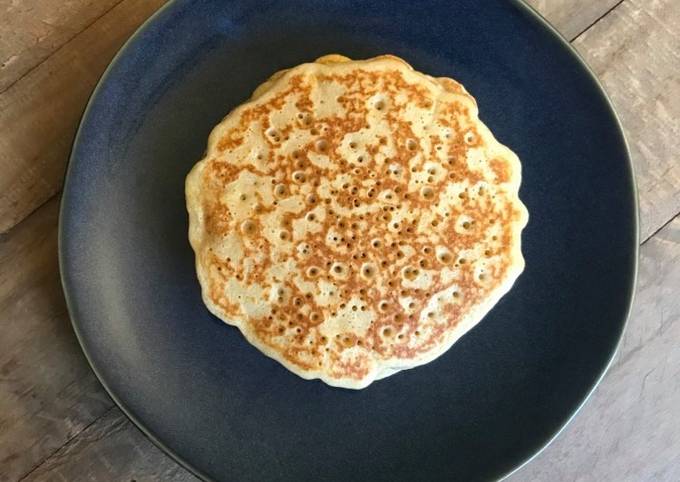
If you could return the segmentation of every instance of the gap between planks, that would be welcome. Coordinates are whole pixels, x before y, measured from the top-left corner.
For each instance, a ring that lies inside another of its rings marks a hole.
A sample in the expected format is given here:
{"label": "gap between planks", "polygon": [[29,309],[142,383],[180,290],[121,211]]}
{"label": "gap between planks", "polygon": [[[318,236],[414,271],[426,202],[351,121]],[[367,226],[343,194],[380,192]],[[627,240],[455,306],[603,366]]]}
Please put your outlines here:
{"label": "gap between planks", "polygon": [[117,405],[113,404],[110,408],[100,415],[93,419],[90,423],[83,427],[71,436],[60,446],[56,448],[42,460],[34,465],[32,468],[19,478],[17,482],[22,482],[51,459],[56,454],[74,440],[82,433],[94,425],[114,410],[119,410]]}
{"label": "gap between planks", "polygon": [[[616,8],[624,2],[621,1],[596,20],[585,29],[576,35],[572,40],[576,40],[598,23]],[[677,213],[673,216],[660,227],[653,232],[642,241],[641,245],[645,244],[654,237],[675,219],[680,214]],[[58,196],[58,193],[52,196],[39,206],[32,210],[30,214],[19,222],[20,225],[22,223],[28,218],[34,214],[39,208],[41,206]],[[66,441],[62,447],[69,443],[72,440],[82,433],[82,430]],[[31,472],[39,467],[54,454],[50,455],[32,469]],[[93,420],[87,427],[89,427],[101,420],[103,415]],[[2,236],[4,237],[10,234],[18,225],[15,225],[6,233]],[[116,407],[113,407],[106,413],[108,413]],[[28,476],[28,474],[21,478],[22,479]]]}
{"label": "gap between planks", "polygon": [[624,0],[619,0],[616,4],[611,7],[591,23],[583,29],[580,32],[569,39],[569,43],[573,43],[575,41],[608,15],[615,9],[621,5]]}
{"label": "gap between planks", "polygon": [[47,55],[13,79],[6,85],[0,89],[0,95],[8,90],[18,82],[28,75],[29,75],[75,38],[79,36],[83,32],[89,28],[100,19],[106,15],[125,0],[117,0],[115,3],[77,30],[71,36],[64,38],[60,45]]}

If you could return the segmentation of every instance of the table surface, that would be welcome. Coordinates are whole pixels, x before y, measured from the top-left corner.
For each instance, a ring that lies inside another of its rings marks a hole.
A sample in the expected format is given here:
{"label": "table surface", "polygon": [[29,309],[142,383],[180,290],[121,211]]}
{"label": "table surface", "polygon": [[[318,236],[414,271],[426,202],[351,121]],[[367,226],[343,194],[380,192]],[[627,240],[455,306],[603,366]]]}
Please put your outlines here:
{"label": "table surface", "polygon": [[[59,195],[70,146],[83,107],[99,76],[123,41],[162,4],[163,0],[0,0],[0,331],[0,481],[154,480],[191,481],[197,480],[147,440],[116,407],[95,378],[81,352],[71,328],[60,285],[57,261],[57,228]],[[531,0],[532,4],[572,43],[599,76],[617,109],[631,148],[639,190],[641,221],[641,252],[638,288],[629,326],[609,372],[578,415],[546,450],[508,479],[512,481],[680,480],[680,291],[680,121],[680,0]]]}

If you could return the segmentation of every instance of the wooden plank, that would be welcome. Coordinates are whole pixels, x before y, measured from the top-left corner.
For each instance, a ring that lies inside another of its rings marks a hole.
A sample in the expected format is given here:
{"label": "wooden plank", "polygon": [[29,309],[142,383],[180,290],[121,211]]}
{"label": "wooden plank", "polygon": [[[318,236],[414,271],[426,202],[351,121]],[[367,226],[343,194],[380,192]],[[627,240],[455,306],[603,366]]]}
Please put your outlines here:
{"label": "wooden plank", "polygon": [[[8,86],[45,59],[120,2],[122,0],[72,0],[67,2],[36,0],[23,0],[19,2],[7,0],[1,0],[0,5],[0,16],[4,19],[0,26],[0,92],[4,91]],[[596,2],[585,0],[530,0],[529,3],[553,23],[564,36],[571,39],[620,0],[603,0]]]}
{"label": "wooden plank", "polygon": [[565,480],[583,481],[618,480],[680,481],[680,358],[680,300],[677,296],[677,288],[680,284],[680,218],[679,216],[642,247],[639,283],[635,306],[617,358],[603,381],[577,416],[550,446],[533,461],[509,478],[510,482]]}
{"label": "wooden plank", "polygon": [[527,2],[543,16],[550,21],[553,26],[568,40],[572,40],[622,0],[527,0]]}
{"label": "wooden plank", "polygon": [[17,480],[109,409],[113,405],[88,367],[71,327],[62,294],[57,263],[56,227],[58,202],[54,199],[6,236],[0,237],[0,332],[0,480]]}
{"label": "wooden plank", "polygon": [[[64,167],[78,119],[93,85],[114,51],[140,22],[162,4],[163,0],[125,0],[0,96],[0,128],[6,134],[0,138],[0,171],[4,174],[0,181],[0,232],[4,232],[60,189]],[[623,3],[577,41],[576,45],[601,75],[621,113],[624,125],[629,133],[638,168],[641,190],[644,235],[648,235],[676,213],[678,205],[672,200],[677,194],[677,163],[673,164],[671,153],[677,138],[677,128],[672,121],[678,116],[678,104],[668,93],[668,87],[677,83],[678,73],[672,69],[678,55],[672,50],[676,40],[673,29],[678,27],[678,4],[669,0],[644,3],[631,1]],[[572,11],[559,6],[562,2],[537,4],[545,14],[558,20]],[[628,99],[643,99],[633,103]]]}
{"label": "wooden plank", "polygon": [[[76,126],[91,90],[115,51],[140,23],[162,4],[164,0],[125,0],[67,43],[53,55],[0,95],[0,129],[4,134],[0,139],[0,172],[4,173],[0,181],[0,232],[5,232],[53,195],[60,190],[65,166]],[[586,20],[593,20],[566,6],[567,0],[549,3],[539,2],[543,13],[560,25],[560,18],[569,18],[573,15]]]}
{"label": "wooden plank", "polygon": [[94,85],[116,51],[139,25],[163,4],[165,0],[125,0],[66,44],[45,61],[0,95],[0,169],[0,233],[6,231],[60,190],[65,166],[77,124]]}
{"label": "wooden plank", "polygon": [[[644,245],[641,251],[640,275],[634,310],[618,354],[607,376],[578,415],[558,438],[533,461],[508,479],[512,482],[562,480],[648,480],[671,481],[680,480],[680,419],[675,415],[680,404],[680,349],[676,348],[680,335],[680,301],[673,294],[680,281],[680,216]],[[27,480],[44,480],[49,473],[51,480],[81,480],[77,475],[82,471],[82,480],[126,480],[148,474],[149,466],[158,467],[159,480],[194,480],[170,459],[161,457],[157,448],[147,442],[140,442],[140,432],[119,420],[120,415],[115,408],[112,415],[99,420],[36,470]]]}
{"label": "wooden plank", "polygon": [[58,0],[49,1],[41,0],[24,0],[20,1],[0,0],[0,63],[0,93],[10,85],[46,58],[119,2],[122,0],[73,0],[66,2]]}
{"label": "wooden plank", "polygon": [[23,482],[54,481],[74,482],[83,481],[148,481],[195,482],[199,480],[181,467],[152,444],[140,431],[136,429],[118,409],[114,408],[94,424],[44,462],[25,478]]}
{"label": "wooden plank", "polygon": [[[158,474],[174,473],[170,459],[161,459],[155,446],[129,442],[143,436],[126,422],[111,419],[119,414],[90,374],[68,327],[56,276],[54,238],[56,207],[53,200],[0,240],[0,306],[2,335],[0,342],[0,480],[15,480],[30,472],[28,480],[79,480],[79,468],[89,480],[126,480],[127,474],[155,481]],[[644,245],[637,305],[615,365],[576,419],[545,452],[510,480],[678,480],[679,427],[677,418],[679,350],[669,342],[678,339],[679,306],[673,302],[674,287],[680,286],[678,247],[680,229],[677,219]],[[679,115],[678,93],[678,9],[672,0],[660,1],[626,0],[575,42],[603,79],[626,126],[638,169],[644,237],[680,210],[678,163],[674,161],[679,129],[672,123]],[[31,202],[16,202],[25,214],[12,214],[13,207],[5,208],[4,177],[0,181],[0,231],[3,219],[18,220],[60,187],[36,170],[23,186],[32,186]],[[17,165],[32,159],[6,156],[3,138],[11,135],[4,109],[15,101],[0,94],[0,127],[5,127],[0,142],[0,172],[9,173],[7,158]],[[73,86],[63,79],[53,85],[50,76],[59,76],[66,63],[55,62],[50,71],[31,85],[67,95]],[[127,472],[83,470],[98,463],[102,452],[104,459],[125,465]],[[12,90],[44,68],[57,53],[15,85]],[[18,101],[39,109],[29,101],[30,89],[24,89]],[[37,468],[33,468],[69,439],[73,440]],[[47,146],[34,150],[39,163]],[[110,21],[108,35],[115,36],[116,24]],[[151,466],[163,466],[157,473],[149,472]],[[15,108],[13,120],[20,119],[20,109]],[[83,63],[95,62],[73,54]],[[42,129],[56,128],[47,122]],[[126,0],[117,8],[134,3]],[[38,135],[32,142],[43,142]],[[67,470],[59,476],[53,471]]]}
{"label": "wooden plank", "polygon": [[632,153],[638,181],[641,218],[641,233],[643,240],[680,212],[680,163],[677,158],[680,147],[680,67],[680,3],[676,0],[626,0],[593,27],[577,39],[574,44],[601,79],[615,106],[626,132]]}

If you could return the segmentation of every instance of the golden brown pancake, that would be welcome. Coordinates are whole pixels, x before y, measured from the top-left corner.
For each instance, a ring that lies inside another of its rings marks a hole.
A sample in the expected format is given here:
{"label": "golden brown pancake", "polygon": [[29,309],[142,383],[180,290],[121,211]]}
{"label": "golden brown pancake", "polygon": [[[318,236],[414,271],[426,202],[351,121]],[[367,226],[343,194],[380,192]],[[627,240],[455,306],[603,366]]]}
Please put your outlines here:
{"label": "golden brown pancake", "polygon": [[476,102],[458,82],[448,78],[434,78],[415,71],[405,61],[390,55],[355,62],[338,54],[277,73],[255,90],[252,98],[229,114],[211,133],[206,154],[186,178],[186,196],[190,222],[189,238],[196,255],[196,267],[204,302],[210,311],[225,322],[238,327],[250,343],[304,379],[318,378],[333,386],[361,389],[375,380],[433,360],[482,319],[522,273],[521,232],[527,221],[527,211],[517,196],[521,177],[519,160],[512,151],[498,142],[478,117]]}

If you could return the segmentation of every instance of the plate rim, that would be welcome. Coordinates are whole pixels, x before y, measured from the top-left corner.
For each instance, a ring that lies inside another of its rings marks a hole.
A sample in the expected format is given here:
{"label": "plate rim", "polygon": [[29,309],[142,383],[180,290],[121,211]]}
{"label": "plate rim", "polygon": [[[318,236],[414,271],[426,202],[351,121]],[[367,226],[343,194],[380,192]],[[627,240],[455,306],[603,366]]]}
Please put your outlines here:
{"label": "plate rim", "polygon": [[542,453],[565,429],[574,419],[589,400],[613,364],[614,359],[620,348],[623,336],[628,326],[637,290],[639,267],[640,243],[640,211],[639,194],[635,169],[628,140],[625,131],[611,99],[598,76],[582,56],[562,34],[553,25],[525,0],[512,0],[513,4],[524,9],[542,26],[555,36],[561,44],[581,66],[594,83],[600,95],[604,99],[608,110],[612,117],[623,142],[624,152],[630,176],[634,205],[633,214],[634,236],[633,259],[632,273],[629,285],[630,294],[616,342],[606,362],[588,392],[583,399],[552,436],[548,437],[537,451],[501,476],[498,480],[504,480],[527,465]]}
{"label": "plate rim", "polygon": [[[76,149],[82,134],[83,125],[91,109],[93,102],[115,65],[131,46],[158,18],[177,4],[180,0],[169,0],[148,17],[129,37],[117,51],[98,80],[89,97],[78,124],[65,170],[59,209],[58,232],[58,261],[60,280],[71,325],[81,349],[90,368],[101,385],[115,404],[132,423],[156,446],[190,473],[202,480],[210,481],[214,480],[165,444],[126,406],[110,388],[96,366],[88,350],[78,322],[74,316],[76,303],[72,298],[65,274],[68,264],[65,259],[66,230],[64,219],[70,191],[68,187],[74,162]],[[633,211],[634,244],[633,249],[632,271],[629,282],[629,295],[627,304],[614,347],[596,379],[582,400],[554,433],[539,443],[539,448],[529,456],[519,461],[516,466],[501,474],[497,480],[504,480],[524,467],[536,458],[559,436],[578,414],[591,397],[609,370],[620,347],[623,336],[628,326],[637,290],[639,266],[640,242],[640,216],[639,193],[629,143],[620,119],[609,96],[599,78],[581,55],[561,33],[544,17],[524,0],[511,0],[512,5],[529,14],[537,24],[549,32],[576,61],[592,80],[596,90],[603,100],[623,143],[623,151],[628,170],[634,204]]]}

